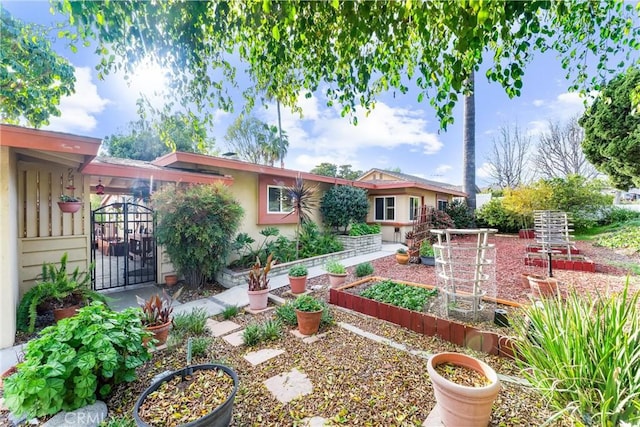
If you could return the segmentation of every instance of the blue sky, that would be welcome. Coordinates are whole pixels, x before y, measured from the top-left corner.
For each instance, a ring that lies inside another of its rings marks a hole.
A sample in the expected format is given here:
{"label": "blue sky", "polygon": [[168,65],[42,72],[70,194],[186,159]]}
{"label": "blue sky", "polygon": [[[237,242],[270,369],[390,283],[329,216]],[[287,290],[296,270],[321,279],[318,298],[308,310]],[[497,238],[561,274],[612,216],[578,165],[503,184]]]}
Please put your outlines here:
{"label": "blue sky", "polygon": [[[301,98],[303,117],[283,110],[283,127],[289,136],[290,148],[284,163],[288,169],[307,171],[322,162],[352,165],[354,169],[385,168],[399,167],[402,172],[453,184],[462,184],[462,104],[456,107],[454,124],[445,132],[439,131],[439,126],[428,100],[417,103],[417,91],[406,94],[384,94],[368,117],[361,110],[358,125],[354,126],[334,108],[328,108],[321,93],[309,99]],[[476,77],[476,149],[477,183],[482,186],[488,184],[485,161],[500,127],[517,124],[531,135],[534,142],[550,120],[565,121],[584,110],[582,100],[577,93],[569,93],[564,71],[554,53],[538,54],[525,71],[523,92],[519,98],[509,99],[500,86],[487,80],[481,72]],[[111,75],[101,82],[94,68],[98,61],[91,48],[80,48],[76,54],[69,50],[65,39],[55,39],[53,48],[76,67],[76,94],[61,101],[62,116],[52,119],[47,129],[102,138],[123,129],[128,122],[137,119],[135,100],[140,90],[149,93],[162,85],[161,71],[150,69],[142,69],[129,88],[122,75]],[[3,6],[18,19],[51,27],[61,16],[50,14],[48,1],[4,1]],[[223,136],[243,105],[235,105],[235,113],[216,112],[216,123],[212,133],[221,152],[227,152]],[[259,108],[253,113],[262,120],[276,125],[276,108]]]}

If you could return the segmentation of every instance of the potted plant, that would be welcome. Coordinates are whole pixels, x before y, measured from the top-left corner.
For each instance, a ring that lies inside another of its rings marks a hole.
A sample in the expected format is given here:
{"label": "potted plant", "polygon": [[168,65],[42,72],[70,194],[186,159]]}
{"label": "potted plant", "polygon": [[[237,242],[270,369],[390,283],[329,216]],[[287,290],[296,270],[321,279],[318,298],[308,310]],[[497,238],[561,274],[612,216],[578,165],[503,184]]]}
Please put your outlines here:
{"label": "potted plant", "polygon": [[420,258],[422,264],[430,266],[434,266],[435,264],[434,250],[432,245],[428,239],[424,239],[421,243],[419,252]]}
{"label": "potted plant", "polygon": [[63,318],[73,316],[82,305],[92,301],[99,301],[106,302],[106,296],[90,289],[91,277],[89,273],[80,271],[78,266],[70,275],[67,270],[68,253],[65,252],[61,257],[59,269],[54,263],[44,263],[42,267],[42,273],[36,285],[25,293],[19,304],[17,316],[17,328],[33,333],[38,314],[53,311],[54,320],[58,321]]}
{"label": "potted plant", "polygon": [[184,288],[176,292],[172,298],[163,290],[162,297],[158,294],[153,295],[146,300],[138,296],[135,296],[142,311],[141,316],[142,323],[148,331],[152,333],[154,338],[159,346],[165,344],[172,324],[173,300],[178,298]]}
{"label": "potted plant", "polygon": [[547,277],[536,275],[528,275],[527,277],[532,293],[533,297],[548,297],[556,295],[558,291],[558,280],[552,277]]}
{"label": "potted plant", "polygon": [[403,265],[408,264],[409,260],[409,254],[406,249],[402,248],[399,248],[396,252],[396,260],[398,263]]}
{"label": "potted plant", "polygon": [[453,426],[462,425],[470,427],[486,427],[490,419],[492,405],[500,389],[500,383],[496,373],[489,365],[473,357],[458,353],[446,352],[436,354],[430,357],[427,363],[428,372],[431,379],[437,404],[439,406],[442,423],[447,426]]}
{"label": "potted plant", "polygon": [[58,205],[61,211],[65,213],[75,213],[80,209],[82,204],[80,199],[74,196],[71,196],[63,194],[59,198]]}
{"label": "potted plant", "polygon": [[294,294],[300,294],[305,292],[306,288],[306,283],[308,274],[308,270],[306,266],[301,264],[290,267],[288,274],[291,291]]}
{"label": "potted plant", "polygon": [[331,288],[339,287],[345,283],[347,274],[345,266],[339,262],[335,260],[331,260],[326,264],[325,268],[328,273]]}
{"label": "potted plant", "polygon": [[312,335],[317,333],[322,317],[324,307],[321,302],[310,295],[301,295],[293,302],[293,306],[295,309],[299,332],[304,335]]}
{"label": "potted plant", "polygon": [[416,233],[413,231],[409,231],[405,233],[405,244],[406,244],[408,248],[410,248],[414,246],[414,240],[416,236]]}
{"label": "potted plant", "polygon": [[268,257],[264,267],[261,264],[260,259],[256,256],[256,261],[250,271],[248,278],[248,286],[249,306],[251,310],[261,310],[266,309],[268,303],[269,281],[267,277],[271,267],[273,257],[271,253]]}

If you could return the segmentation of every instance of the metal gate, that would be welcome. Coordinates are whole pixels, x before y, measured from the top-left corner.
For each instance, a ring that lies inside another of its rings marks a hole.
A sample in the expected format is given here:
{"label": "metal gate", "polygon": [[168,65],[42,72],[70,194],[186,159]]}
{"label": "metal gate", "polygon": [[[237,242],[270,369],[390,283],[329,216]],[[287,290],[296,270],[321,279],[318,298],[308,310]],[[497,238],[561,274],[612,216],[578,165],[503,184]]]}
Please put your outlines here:
{"label": "metal gate", "polygon": [[92,247],[91,256],[94,266],[92,273],[92,285],[95,290],[111,289],[131,285],[156,281],[156,244],[153,232],[154,225],[153,211],[146,206],[129,203],[115,203],[95,209],[91,215]]}

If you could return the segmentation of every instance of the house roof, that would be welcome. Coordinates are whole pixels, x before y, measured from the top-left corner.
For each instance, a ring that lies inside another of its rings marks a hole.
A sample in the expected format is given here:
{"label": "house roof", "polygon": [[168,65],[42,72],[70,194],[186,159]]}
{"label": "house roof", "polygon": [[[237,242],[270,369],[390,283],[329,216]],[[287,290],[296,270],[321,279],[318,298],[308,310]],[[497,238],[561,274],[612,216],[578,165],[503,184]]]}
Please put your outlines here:
{"label": "house roof", "polygon": [[365,181],[358,181],[373,183],[377,189],[384,189],[401,188],[416,187],[441,193],[450,194],[456,196],[466,197],[466,194],[461,187],[441,182],[429,180],[419,177],[399,172],[390,171],[381,169],[372,168],[357,179],[360,180],[373,173],[381,173],[396,178],[395,180],[383,179],[368,179]]}

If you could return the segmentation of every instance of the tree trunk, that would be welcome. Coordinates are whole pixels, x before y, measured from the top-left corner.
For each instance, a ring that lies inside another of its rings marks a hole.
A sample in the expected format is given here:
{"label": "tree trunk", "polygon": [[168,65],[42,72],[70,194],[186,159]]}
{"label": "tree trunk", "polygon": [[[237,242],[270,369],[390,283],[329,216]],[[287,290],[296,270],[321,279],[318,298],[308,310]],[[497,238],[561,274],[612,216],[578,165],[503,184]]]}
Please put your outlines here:
{"label": "tree trunk", "polygon": [[463,137],[463,190],[467,195],[466,201],[467,205],[471,211],[475,211],[476,207],[475,161],[475,107],[474,84],[474,72],[472,71],[468,78],[469,86],[471,92],[464,97],[464,114]]}
{"label": "tree trunk", "polygon": [[279,152],[280,162],[281,168],[284,168],[284,159],[282,134],[281,115],[280,103],[278,99],[277,102],[277,113],[278,119],[279,141]]}

